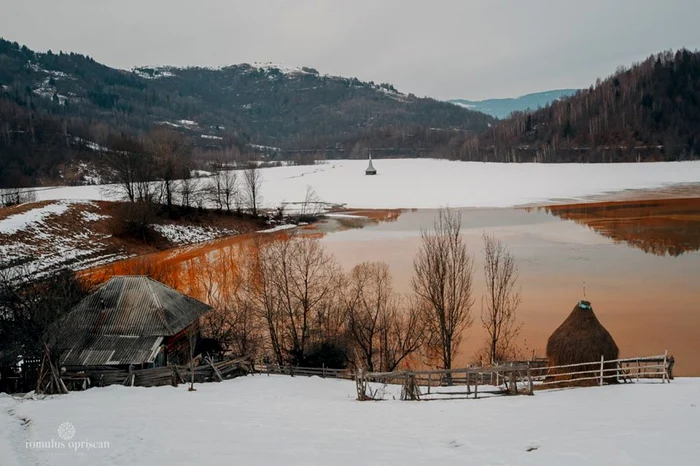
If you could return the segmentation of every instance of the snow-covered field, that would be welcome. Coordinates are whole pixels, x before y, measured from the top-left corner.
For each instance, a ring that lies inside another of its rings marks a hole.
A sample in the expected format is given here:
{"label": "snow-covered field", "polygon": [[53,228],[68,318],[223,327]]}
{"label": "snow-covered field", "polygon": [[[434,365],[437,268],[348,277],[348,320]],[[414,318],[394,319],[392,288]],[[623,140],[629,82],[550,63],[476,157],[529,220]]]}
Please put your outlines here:
{"label": "snow-covered field", "polygon": [[19,400],[0,394],[0,463],[4,466],[45,465],[57,466],[104,465],[199,465],[227,464],[260,465],[359,465],[376,464],[419,465],[464,464],[487,465],[695,465],[700,455],[700,379],[678,379],[669,384],[639,384],[539,392],[534,396],[501,397],[477,400],[355,402],[355,382],[259,375],[220,383],[199,384],[196,392],[188,392],[186,387],[136,388],[116,386],[38,400]]}
{"label": "snow-covered field", "polygon": [[[284,202],[304,201],[307,186],[312,186],[322,201],[358,208],[437,208],[445,206],[456,207],[508,207],[529,204],[541,204],[563,199],[578,200],[590,196],[627,190],[654,189],[682,183],[700,183],[700,162],[676,162],[625,164],[512,164],[461,162],[431,159],[374,160],[378,175],[365,177],[366,160],[329,161],[313,166],[287,166],[263,169],[264,180],[262,194],[264,207],[273,208]],[[39,200],[66,199],[114,199],[114,192],[95,186],[82,186],[41,189],[37,192]]]}

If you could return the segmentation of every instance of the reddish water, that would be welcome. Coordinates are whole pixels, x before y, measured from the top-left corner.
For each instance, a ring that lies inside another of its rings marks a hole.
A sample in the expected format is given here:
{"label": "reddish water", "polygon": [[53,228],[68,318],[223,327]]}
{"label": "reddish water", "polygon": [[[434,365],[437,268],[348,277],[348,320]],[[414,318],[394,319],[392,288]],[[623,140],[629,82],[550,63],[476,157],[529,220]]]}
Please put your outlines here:
{"label": "reddish water", "polygon": [[[483,291],[481,269],[481,235],[484,230],[491,231],[504,241],[518,259],[523,300],[518,313],[524,324],[520,344],[531,353],[542,354],[548,337],[583,296],[592,302],[597,315],[616,340],[623,356],[662,354],[667,350],[676,357],[676,374],[700,376],[700,340],[696,337],[700,326],[700,251],[700,199],[682,201],[669,200],[649,202],[606,203],[556,207],[548,210],[498,209],[466,209],[462,211],[464,233],[476,259],[474,325],[465,336],[458,363],[467,363],[483,344],[484,335],[479,326],[479,298]],[[435,210],[373,214],[382,221],[357,228],[358,221],[338,219],[317,227],[315,231],[324,233],[322,241],[347,270],[363,261],[384,261],[390,265],[398,292],[409,292],[413,257],[418,249],[420,230],[431,226]],[[143,273],[157,265],[164,281],[186,292],[201,295],[201,273],[219,258],[231,258],[233,253],[252,246],[254,235],[243,235],[189,248],[162,252],[122,262],[88,273],[97,281],[112,273]]]}

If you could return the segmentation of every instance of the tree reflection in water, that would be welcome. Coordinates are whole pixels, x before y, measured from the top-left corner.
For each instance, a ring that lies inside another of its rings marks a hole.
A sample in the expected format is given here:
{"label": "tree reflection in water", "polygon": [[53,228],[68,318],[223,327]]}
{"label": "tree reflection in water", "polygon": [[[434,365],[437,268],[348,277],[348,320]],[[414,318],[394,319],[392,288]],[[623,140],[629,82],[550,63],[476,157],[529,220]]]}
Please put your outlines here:
{"label": "tree reflection in water", "polygon": [[558,205],[540,208],[553,215],[565,220],[571,220],[579,224],[585,225],[597,232],[618,242],[624,242],[649,254],[677,257],[685,253],[700,250],[700,198],[688,198],[684,199],[667,199],[644,201],[603,202],[599,203]]}

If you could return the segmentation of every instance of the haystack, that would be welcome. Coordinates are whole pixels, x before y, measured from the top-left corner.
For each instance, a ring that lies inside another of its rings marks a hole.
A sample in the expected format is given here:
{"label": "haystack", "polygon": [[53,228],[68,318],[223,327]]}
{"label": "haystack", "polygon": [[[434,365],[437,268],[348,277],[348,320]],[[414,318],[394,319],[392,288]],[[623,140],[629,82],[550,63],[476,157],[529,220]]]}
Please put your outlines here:
{"label": "haystack", "polygon": [[[583,381],[580,385],[593,385],[600,382],[593,378],[600,375],[600,363],[601,355],[606,360],[613,360],[618,359],[619,352],[618,347],[610,334],[603,326],[595,315],[590,302],[581,300],[573,309],[569,316],[553,333],[548,340],[546,351],[550,366],[555,366],[593,362],[599,362],[597,364],[554,370],[550,370],[549,377],[564,381],[574,378],[591,377],[591,380]],[[617,381],[615,372],[606,370],[604,381],[609,384]],[[576,372],[576,374],[565,376],[556,376],[558,374]],[[614,363],[605,365],[605,369],[614,368]]]}

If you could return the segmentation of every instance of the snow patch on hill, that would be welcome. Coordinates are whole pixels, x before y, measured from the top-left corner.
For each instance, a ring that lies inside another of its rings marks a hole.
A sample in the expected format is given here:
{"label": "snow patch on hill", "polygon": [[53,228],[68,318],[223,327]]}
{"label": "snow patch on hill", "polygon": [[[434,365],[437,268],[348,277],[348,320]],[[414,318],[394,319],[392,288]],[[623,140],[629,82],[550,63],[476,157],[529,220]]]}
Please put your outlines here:
{"label": "snow patch on hill", "polygon": [[173,244],[180,245],[187,245],[211,240],[225,236],[235,235],[237,232],[233,230],[210,227],[205,227],[190,225],[162,224],[160,225],[156,224],[151,226]]}
{"label": "snow patch on hill", "polygon": [[64,213],[69,209],[70,205],[77,201],[63,200],[59,202],[47,205],[43,207],[32,209],[26,212],[12,215],[0,220],[0,234],[11,235],[21,230],[26,230],[32,228],[40,227],[46,218],[52,215],[60,215]]}

